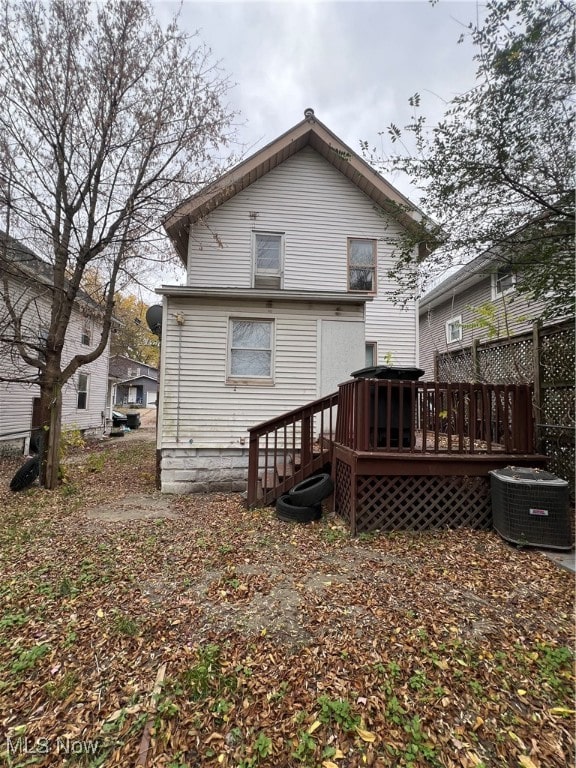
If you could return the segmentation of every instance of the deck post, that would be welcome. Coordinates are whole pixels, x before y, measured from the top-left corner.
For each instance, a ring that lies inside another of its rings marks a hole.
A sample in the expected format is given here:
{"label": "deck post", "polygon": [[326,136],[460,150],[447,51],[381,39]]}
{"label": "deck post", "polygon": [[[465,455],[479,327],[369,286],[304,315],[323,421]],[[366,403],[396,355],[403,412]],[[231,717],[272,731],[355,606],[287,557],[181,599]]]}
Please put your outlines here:
{"label": "deck post", "polygon": [[[311,429],[312,423],[310,415],[308,414],[303,416],[301,424],[301,465],[303,469],[311,463],[312,456],[311,435]],[[320,440],[322,440],[324,436],[320,435]]]}
{"label": "deck post", "polygon": [[257,502],[257,491],[259,464],[259,439],[257,435],[251,433],[249,443],[249,457],[248,476],[247,499],[247,507],[250,508]]}

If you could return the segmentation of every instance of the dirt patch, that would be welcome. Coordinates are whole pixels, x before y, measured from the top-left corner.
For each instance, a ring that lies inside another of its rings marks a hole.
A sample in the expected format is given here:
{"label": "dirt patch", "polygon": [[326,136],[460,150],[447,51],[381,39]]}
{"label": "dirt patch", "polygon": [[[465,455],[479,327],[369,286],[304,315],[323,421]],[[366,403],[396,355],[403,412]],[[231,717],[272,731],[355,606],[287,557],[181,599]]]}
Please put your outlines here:
{"label": "dirt patch", "polygon": [[127,520],[174,519],[178,517],[177,513],[171,510],[171,498],[158,492],[144,494],[140,493],[125,495],[111,499],[109,504],[95,506],[86,510],[86,516],[91,519],[118,522]]}

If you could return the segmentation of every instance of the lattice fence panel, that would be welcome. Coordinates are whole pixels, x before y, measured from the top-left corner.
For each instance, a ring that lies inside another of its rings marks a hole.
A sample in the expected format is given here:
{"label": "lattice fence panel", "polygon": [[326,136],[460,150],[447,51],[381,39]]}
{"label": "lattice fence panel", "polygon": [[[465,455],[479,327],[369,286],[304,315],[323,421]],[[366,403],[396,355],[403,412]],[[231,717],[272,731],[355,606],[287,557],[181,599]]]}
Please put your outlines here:
{"label": "lattice fence panel", "polygon": [[541,341],[540,364],[542,368],[542,380],[544,385],[553,385],[559,383],[574,384],[575,359],[575,326],[571,324],[557,329],[543,329],[541,333]]}
{"label": "lattice fence panel", "polygon": [[516,340],[480,348],[478,352],[478,358],[479,376],[482,381],[498,384],[530,383],[534,380],[533,343],[531,338],[522,337]]}
{"label": "lattice fence panel", "polygon": [[337,459],[335,465],[335,508],[338,514],[345,519],[350,526],[352,522],[352,470],[350,465],[342,461]]}
{"label": "lattice fence panel", "polygon": [[437,370],[438,380],[446,382],[457,381],[472,381],[475,379],[473,358],[470,349],[466,349],[451,353],[444,353],[437,356]]}
{"label": "lattice fence panel", "polygon": [[492,521],[489,480],[485,478],[422,476],[386,476],[382,477],[357,476],[357,499],[356,532],[365,532],[377,529],[386,531],[399,530],[425,530],[466,526],[478,529],[490,529]]}
{"label": "lattice fence panel", "polygon": [[549,460],[546,469],[559,477],[568,481],[572,500],[576,498],[574,459],[576,450],[574,430],[568,428],[562,429],[547,427],[542,427],[540,430],[542,446],[543,451]]}

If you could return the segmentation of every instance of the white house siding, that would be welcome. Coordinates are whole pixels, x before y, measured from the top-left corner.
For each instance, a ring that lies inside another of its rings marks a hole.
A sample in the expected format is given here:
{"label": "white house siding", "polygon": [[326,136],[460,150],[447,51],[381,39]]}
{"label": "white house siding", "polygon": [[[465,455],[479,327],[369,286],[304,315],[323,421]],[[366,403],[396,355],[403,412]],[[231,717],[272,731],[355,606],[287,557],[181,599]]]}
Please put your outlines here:
{"label": "white house siding", "polygon": [[0,455],[5,452],[22,451],[29,436],[29,430],[32,414],[32,408],[33,388],[28,385],[5,382],[0,382]]}
{"label": "white house siding", "polygon": [[[65,428],[77,428],[83,430],[99,430],[103,425],[102,412],[106,406],[106,397],[108,362],[108,349],[99,359],[81,369],[89,375],[88,409],[77,410],[77,383],[78,373],[63,387],[63,404],[62,423]],[[41,393],[37,385],[8,382],[0,382],[0,444],[4,443],[22,450],[27,446],[31,426],[33,401]],[[87,318],[76,308],[72,315],[63,352],[64,366],[75,354],[85,352],[95,346],[99,340],[100,324],[93,318]],[[6,350],[0,350],[0,376],[21,377],[26,374],[35,375],[35,371],[26,366],[16,353],[6,354]],[[30,332],[37,333],[42,325],[46,326],[49,316],[49,298],[41,297],[30,305],[29,324]],[[81,345],[81,335],[86,323],[92,333],[92,344],[88,347]],[[21,295],[23,301],[31,299],[29,289],[21,290],[14,284],[11,291],[14,297]]]}
{"label": "white house siding", "polygon": [[377,342],[378,362],[396,365],[416,365],[417,319],[414,301],[404,311],[384,294],[391,286],[387,273],[392,265],[391,246],[385,241],[401,229],[396,222],[375,209],[374,203],[312,148],[307,147],[270,172],[210,214],[205,221],[191,228],[189,244],[187,281],[190,287],[252,287],[252,231],[284,233],[285,258],[282,288],[286,290],[347,290],[347,241],[349,237],[378,239],[378,296],[366,306],[366,341]]}
{"label": "white house siding", "polygon": [[[65,427],[76,428],[85,431],[102,431],[106,412],[109,352],[107,346],[105,353],[95,360],[79,369],[63,388],[63,401],[62,422]],[[101,327],[97,319],[86,317],[75,309],[71,317],[63,352],[63,366],[76,354],[84,354],[94,348],[100,341]],[[79,373],[88,373],[89,379],[87,409],[77,409],[78,400],[77,383]],[[91,342],[88,347],[81,344],[82,331],[86,323],[91,332]]]}
{"label": "white house siding", "polygon": [[[212,299],[167,297],[166,301],[161,370],[160,423],[159,445],[162,450],[162,491],[173,492],[245,489],[248,460],[248,428],[318,398],[320,355],[320,319],[343,322],[347,331],[352,323],[357,329],[355,346],[362,348],[364,343],[363,307],[309,302],[223,299],[217,303]],[[273,318],[275,325],[274,385],[234,385],[226,383],[229,318]],[[351,351],[343,347],[341,353],[342,381],[350,375]]]}
{"label": "white house siding", "polygon": [[[422,378],[432,380],[434,376],[434,361],[436,352],[443,353],[470,347],[474,340],[480,341],[517,335],[531,330],[533,321],[539,318],[542,313],[543,306],[542,302],[531,301],[527,296],[513,291],[493,301],[490,277],[486,277],[469,288],[461,291],[456,288],[446,296],[442,302],[430,307],[424,297],[420,309],[420,365],[426,372]],[[477,309],[488,304],[493,304],[496,309],[494,317],[494,329],[495,335],[491,337],[489,327],[471,327],[479,321],[480,315]],[[446,337],[446,323],[449,319],[462,315],[463,329],[461,341],[447,344]]]}

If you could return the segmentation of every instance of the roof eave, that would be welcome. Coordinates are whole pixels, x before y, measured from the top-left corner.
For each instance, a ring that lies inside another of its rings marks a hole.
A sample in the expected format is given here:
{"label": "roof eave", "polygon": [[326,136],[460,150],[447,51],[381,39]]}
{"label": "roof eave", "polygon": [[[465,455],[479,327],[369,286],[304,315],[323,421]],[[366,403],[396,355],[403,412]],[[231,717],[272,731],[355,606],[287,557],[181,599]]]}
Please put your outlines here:
{"label": "roof eave", "polygon": [[373,300],[373,295],[365,294],[353,294],[344,292],[328,291],[298,291],[276,290],[267,291],[255,289],[227,288],[194,288],[185,286],[164,285],[156,289],[156,293],[164,296],[177,298],[218,299],[230,299],[235,300],[288,302],[292,301],[302,302],[325,303],[359,305]]}

